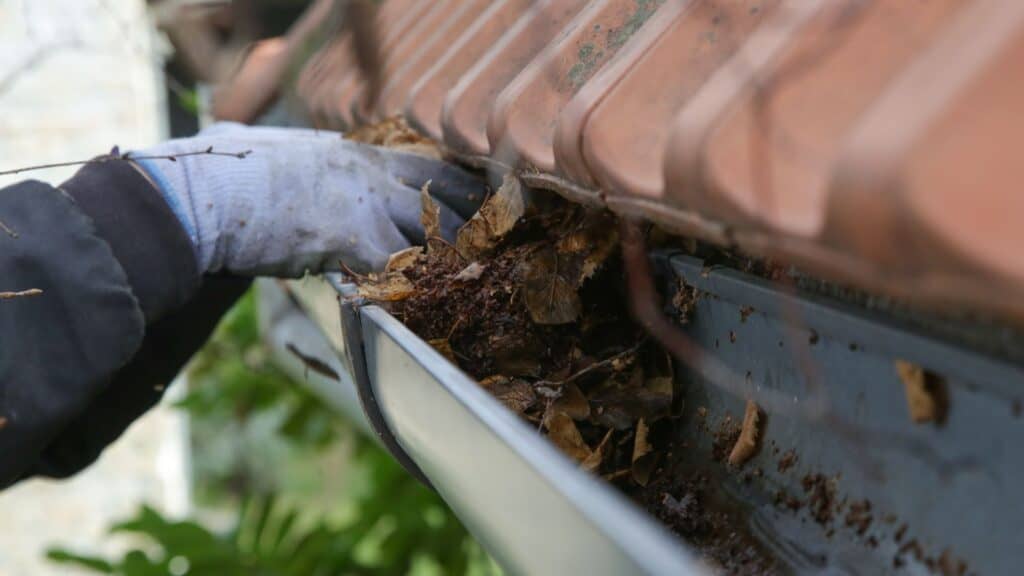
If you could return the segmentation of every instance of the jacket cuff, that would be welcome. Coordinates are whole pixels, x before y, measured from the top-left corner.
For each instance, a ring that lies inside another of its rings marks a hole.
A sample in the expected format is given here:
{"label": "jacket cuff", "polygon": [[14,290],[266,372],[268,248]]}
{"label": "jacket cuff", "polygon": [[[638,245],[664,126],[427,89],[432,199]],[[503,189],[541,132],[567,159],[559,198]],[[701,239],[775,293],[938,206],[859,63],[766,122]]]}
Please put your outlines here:
{"label": "jacket cuff", "polygon": [[110,245],[113,253],[125,271],[130,285],[146,318],[147,324],[184,305],[198,289],[200,278],[193,245],[181,224],[160,193],[139,170],[126,161],[114,160],[85,166],[60,187],[96,225],[96,234]]}

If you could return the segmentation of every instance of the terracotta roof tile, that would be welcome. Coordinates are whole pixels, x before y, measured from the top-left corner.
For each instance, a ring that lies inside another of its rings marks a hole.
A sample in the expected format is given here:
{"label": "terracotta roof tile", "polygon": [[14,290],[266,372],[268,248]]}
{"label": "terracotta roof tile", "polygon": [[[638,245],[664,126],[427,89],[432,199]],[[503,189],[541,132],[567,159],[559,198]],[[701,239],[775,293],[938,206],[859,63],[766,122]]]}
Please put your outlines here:
{"label": "terracotta roof tile", "polygon": [[442,112],[442,128],[446,142],[454,149],[465,153],[486,155],[490,153],[490,144],[487,138],[487,123],[494,101],[498,95],[585,4],[585,0],[535,0],[533,5],[523,15],[495,44],[489,51],[456,82],[446,98]]}
{"label": "terracotta roof tile", "polygon": [[452,43],[446,52],[429,71],[425,72],[413,88],[405,109],[405,115],[412,126],[436,140],[442,140],[441,113],[446,95],[456,81],[493,46],[495,39],[501,37],[522,15],[534,0],[498,0],[490,5],[456,42]]}
{"label": "terracotta roof tile", "polygon": [[386,83],[376,105],[374,118],[379,119],[390,117],[402,113],[412,88],[425,72],[444,55],[449,48],[491,4],[491,0],[459,0],[451,5],[451,9],[443,20],[435,27],[428,28],[425,35],[416,44],[414,52],[402,60],[394,59],[396,67],[386,77]]}
{"label": "terracotta roof tile", "polygon": [[[1024,4],[1002,0],[834,0],[499,0],[388,0],[380,19],[384,34],[386,89],[374,107],[374,118],[404,112],[412,126],[464,156],[490,156],[525,167],[563,184],[562,193],[585,192],[616,211],[646,217],[678,231],[796,264],[813,274],[921,301],[959,303],[1023,316],[1024,259],[1015,247],[1024,245],[1024,228],[1016,223],[1024,203],[1014,184],[1024,179],[1024,165],[1014,157],[1024,130]],[[341,126],[366,121],[368,113],[354,114],[364,92],[343,38],[312,60],[300,79],[300,94],[315,111],[332,110]]]}
{"label": "terracotta roof tile", "polygon": [[681,108],[728,57],[744,42],[748,35],[779,2],[775,0],[742,0],[729,2],[670,2],[643,27],[615,60],[596,74],[567,106],[559,121],[555,152],[562,172],[587,185],[601,185],[611,192],[656,197],[664,196],[664,182],[661,168],[672,120]]}
{"label": "terracotta roof tile", "polygon": [[592,0],[580,12],[544,50],[498,96],[488,123],[488,136],[492,150],[500,150],[502,154],[512,154],[523,164],[549,173],[556,170],[553,146],[555,128],[559,115],[566,104],[600,68],[614,56],[661,6],[665,0]]}
{"label": "terracotta roof tile", "polygon": [[938,33],[964,3],[960,0],[936,0],[925,3],[892,0],[846,3],[809,3],[798,0],[786,3],[769,24],[758,29],[745,48],[726,65],[692,105],[683,110],[678,126],[686,133],[676,142],[687,149],[671,148],[668,158],[685,157],[697,162],[667,163],[669,188],[679,202],[728,222],[770,226],[788,234],[807,236],[821,233],[831,168],[845,135],[882,91]]}
{"label": "terracotta roof tile", "polygon": [[[433,1],[419,0],[402,16],[394,20],[388,19],[382,23],[384,31],[383,49],[385,62],[383,73],[385,80],[392,77],[396,69],[415,54],[419,45],[449,15],[449,5],[459,0],[439,0]],[[356,122],[355,113],[365,89],[365,83],[358,71],[354,67],[341,76],[335,91],[336,100],[334,106],[344,126],[353,126]]]}

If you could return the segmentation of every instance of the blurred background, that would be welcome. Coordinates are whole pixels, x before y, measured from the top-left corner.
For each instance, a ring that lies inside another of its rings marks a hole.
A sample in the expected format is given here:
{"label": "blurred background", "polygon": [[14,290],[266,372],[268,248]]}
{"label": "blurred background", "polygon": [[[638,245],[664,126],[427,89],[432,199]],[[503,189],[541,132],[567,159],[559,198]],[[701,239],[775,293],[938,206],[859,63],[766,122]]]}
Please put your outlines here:
{"label": "blurred background", "polygon": [[[0,494],[0,576],[82,573],[151,574],[205,573],[202,566],[216,563],[220,573],[259,574],[365,573],[386,574],[490,574],[497,570],[438,497],[407,476],[382,450],[353,430],[345,420],[271,365],[259,333],[253,293],[236,306],[186,375],[173,385],[160,406],[141,419],[88,470],[66,481],[31,480]],[[226,27],[207,34],[161,28],[158,21],[172,9],[225,10],[226,3],[168,2],[148,4],[142,0],[0,0],[0,170],[46,163],[88,159],[117,145],[124,151],[195,131],[204,121],[206,89],[181,79],[220,75],[216,69],[194,70],[173,48],[172,37],[214,38],[226,45],[244,45],[254,38],[281,33],[307,3],[300,1],[238,2],[221,17]],[[0,178],[0,186],[29,177],[58,184],[77,168],[65,167]],[[206,64],[230,68],[230,56],[223,62]]]}

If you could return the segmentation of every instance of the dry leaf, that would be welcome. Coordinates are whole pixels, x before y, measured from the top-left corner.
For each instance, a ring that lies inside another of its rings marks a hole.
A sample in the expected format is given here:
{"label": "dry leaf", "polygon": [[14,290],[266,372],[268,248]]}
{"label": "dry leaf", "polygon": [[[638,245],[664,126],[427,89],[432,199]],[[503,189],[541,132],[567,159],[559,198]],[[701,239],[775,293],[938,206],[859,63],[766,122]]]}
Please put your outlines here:
{"label": "dry leaf", "polygon": [[552,405],[553,409],[563,412],[575,420],[583,420],[588,418],[591,412],[589,402],[580,390],[575,384],[569,383],[560,387],[561,395]]}
{"label": "dry leaf", "polygon": [[480,209],[459,231],[456,243],[457,250],[465,259],[474,259],[492,250],[499,240],[512,229],[525,212],[526,204],[526,196],[520,181],[513,175],[507,173],[499,190],[487,199]]}
{"label": "dry leaf", "polygon": [[944,420],[946,410],[944,393],[941,381],[936,377],[929,378],[929,374],[921,367],[912,363],[901,360],[895,360],[896,371],[901,381],[903,382],[911,420],[917,423],[935,422],[940,423]]}
{"label": "dry leaf", "polygon": [[610,255],[614,253],[619,241],[618,228],[615,224],[613,217],[607,212],[593,210],[586,213],[581,223],[577,225],[571,233],[563,237],[557,244],[557,249],[560,254],[572,256],[573,266],[570,267],[574,272],[577,286],[594,275]]}
{"label": "dry leaf", "polygon": [[488,391],[508,408],[517,414],[521,414],[533,406],[538,399],[531,384],[523,380],[514,380],[504,376],[498,375],[481,380],[480,385]]}
{"label": "dry leaf", "polygon": [[635,463],[640,458],[652,451],[648,441],[649,428],[642,417],[637,422],[634,440],[634,448],[631,461]]}
{"label": "dry leaf", "polygon": [[536,359],[544,352],[543,344],[539,340],[525,338],[515,333],[501,333],[488,336],[488,346],[493,354],[494,368],[501,373],[513,376],[536,376],[540,366]]}
{"label": "dry leaf", "polygon": [[405,143],[398,143],[385,146],[397,151],[420,155],[438,160],[444,160],[444,155],[440,147],[432,141],[427,142]]}
{"label": "dry leaf", "polygon": [[536,324],[554,325],[570,323],[576,320],[581,314],[582,306],[575,284],[559,272],[559,256],[553,249],[543,248],[522,264],[521,273],[523,280],[523,298],[532,319]]}
{"label": "dry leaf", "polygon": [[456,357],[449,341],[447,338],[428,340],[428,344],[429,344],[446,358],[453,363],[457,363]]}
{"label": "dry leaf", "polygon": [[503,375],[492,375],[479,381],[479,385],[489,391],[492,391],[503,385],[507,384],[511,379]]}
{"label": "dry leaf", "polygon": [[609,429],[602,440],[597,447],[581,464],[581,467],[588,472],[596,473],[602,465],[606,447],[612,435],[613,430]]}
{"label": "dry leaf", "polygon": [[760,437],[760,427],[761,415],[759,407],[753,401],[747,400],[745,413],[740,433],[728,457],[729,464],[733,466],[741,466],[756,454]]}
{"label": "dry leaf", "polygon": [[423,253],[423,248],[420,246],[413,246],[395,253],[390,256],[385,269],[385,274],[401,271],[413,265]]}
{"label": "dry leaf", "polygon": [[454,280],[464,282],[475,280],[478,280],[486,269],[486,266],[481,264],[478,262],[472,262],[455,276]]}
{"label": "dry leaf", "polygon": [[442,149],[433,141],[423,136],[408,126],[403,116],[399,115],[381,121],[375,124],[364,125],[346,134],[346,139],[389,148],[404,152],[414,153],[437,159],[443,159]]}
{"label": "dry leaf", "polygon": [[674,393],[674,369],[671,356],[666,352],[651,355],[655,358],[651,363],[656,363],[656,366],[649,366],[646,379],[644,386],[647,390],[653,393],[668,396],[670,403]]}
{"label": "dry leaf", "polygon": [[648,439],[649,429],[642,417],[637,422],[634,440],[634,446],[631,461],[631,471],[634,481],[641,486],[646,486],[654,469],[654,455]]}
{"label": "dry leaf", "polygon": [[594,422],[601,425],[613,427],[619,430],[629,429],[635,421],[642,418],[647,422],[653,422],[669,414],[671,407],[671,396],[652,392],[644,388],[623,388],[610,387],[592,393],[589,398],[592,408],[596,413],[593,417]]}
{"label": "dry leaf", "polygon": [[410,297],[416,292],[412,283],[401,273],[396,272],[386,274],[380,279],[372,277],[358,286],[358,295],[369,300],[388,302],[400,301]]}
{"label": "dry leaf", "polygon": [[440,207],[429,194],[429,186],[433,183],[429,180],[421,187],[421,213],[420,220],[425,232],[426,239],[436,238],[441,237],[440,212]]}
{"label": "dry leaf", "polygon": [[579,462],[584,462],[593,453],[583,440],[581,435],[572,418],[563,412],[553,412],[543,420],[548,432],[548,438],[567,455]]}
{"label": "dry leaf", "polygon": [[461,264],[461,258],[453,246],[444,239],[441,234],[440,213],[440,207],[429,194],[429,187],[432,182],[428,180],[421,189],[421,213],[420,220],[425,232],[427,253],[435,256],[450,265],[456,266]]}

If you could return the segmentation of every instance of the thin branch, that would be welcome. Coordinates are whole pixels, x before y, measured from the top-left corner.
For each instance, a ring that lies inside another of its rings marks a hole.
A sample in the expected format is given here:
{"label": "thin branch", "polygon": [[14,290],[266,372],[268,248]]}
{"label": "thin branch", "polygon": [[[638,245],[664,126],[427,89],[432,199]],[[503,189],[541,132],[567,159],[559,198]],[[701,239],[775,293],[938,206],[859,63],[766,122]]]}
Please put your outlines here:
{"label": "thin branch", "polygon": [[623,351],[598,362],[592,364],[559,381],[551,381],[545,380],[536,382],[535,386],[545,386],[560,387],[573,382],[590,373],[611,366],[617,361],[628,356],[635,355],[646,342],[647,338],[643,338],[633,346]]}
{"label": "thin branch", "polygon": [[228,152],[216,151],[211,147],[204,150],[189,152],[173,155],[145,155],[135,156],[128,152],[121,154],[116,153],[117,148],[114,149],[114,153],[108,156],[88,160],[61,162],[37,165],[3,171],[0,171],[0,176],[16,175],[24,172],[35,171],[53,168],[84,165],[99,164],[115,161],[160,160],[175,162],[180,158],[195,156],[216,156],[231,157],[239,159],[245,159],[254,151],[248,150],[240,152]]}
{"label": "thin branch", "polygon": [[1,220],[0,221],[0,231],[2,231],[6,234],[12,238],[18,238],[18,234]]}
{"label": "thin branch", "polygon": [[[713,385],[737,397],[753,401],[768,413],[794,418],[828,427],[841,440],[853,447],[866,473],[878,478],[883,477],[882,466],[866,447],[882,450],[900,450],[915,456],[935,469],[942,478],[947,479],[958,473],[976,469],[980,464],[975,456],[948,459],[924,440],[894,431],[868,429],[838,414],[830,404],[824,386],[818,381],[808,381],[808,393],[801,401],[774,390],[759,389],[740,377],[688,335],[669,321],[660,308],[660,298],[653,282],[643,231],[638,222],[622,219],[622,247],[632,311],[636,320],[667,350],[684,365]],[[813,378],[816,373],[806,375]]]}
{"label": "thin branch", "polygon": [[0,300],[4,300],[27,297],[32,297],[42,295],[43,291],[39,289],[30,289],[26,290],[13,292],[0,292]]}

